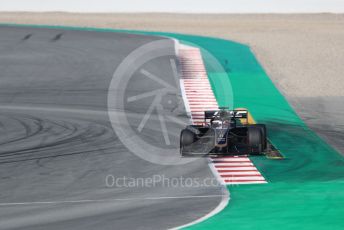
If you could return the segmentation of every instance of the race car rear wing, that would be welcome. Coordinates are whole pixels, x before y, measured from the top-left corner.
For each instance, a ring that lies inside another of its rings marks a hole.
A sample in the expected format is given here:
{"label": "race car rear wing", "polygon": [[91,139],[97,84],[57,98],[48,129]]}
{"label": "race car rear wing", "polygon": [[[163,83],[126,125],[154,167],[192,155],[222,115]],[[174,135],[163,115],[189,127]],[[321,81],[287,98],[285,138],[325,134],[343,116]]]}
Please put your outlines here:
{"label": "race car rear wing", "polygon": [[247,118],[248,116],[248,111],[246,110],[224,110],[220,108],[220,110],[213,110],[205,111],[204,114],[205,119],[212,119],[216,117],[220,112],[224,112],[226,117],[227,115],[228,117],[229,118],[236,118],[240,119],[243,118]]}
{"label": "race car rear wing", "polygon": [[239,124],[245,125],[248,124],[248,111],[243,109],[233,110],[224,109],[220,108],[219,110],[215,110],[205,111],[204,114],[204,122],[207,123],[211,122],[213,120],[218,116],[225,120],[229,120],[233,119],[233,118],[237,120]]}
{"label": "race car rear wing", "polygon": [[248,111],[246,110],[235,110],[236,114],[235,112],[235,118],[248,118]]}

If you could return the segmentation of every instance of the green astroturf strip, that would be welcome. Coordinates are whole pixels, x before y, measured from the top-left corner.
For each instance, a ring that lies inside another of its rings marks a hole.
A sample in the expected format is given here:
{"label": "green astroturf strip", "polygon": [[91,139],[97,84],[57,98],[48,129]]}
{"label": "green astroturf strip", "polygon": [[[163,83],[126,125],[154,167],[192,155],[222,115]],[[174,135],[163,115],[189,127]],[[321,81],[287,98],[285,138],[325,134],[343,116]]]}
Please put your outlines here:
{"label": "green astroturf strip", "polygon": [[[222,39],[170,33],[150,32],[121,30],[40,26],[34,26],[45,28],[85,30],[108,32],[127,32],[139,34],[167,36],[175,38],[186,44],[193,44],[201,48],[211,84],[220,106],[241,107],[248,108],[256,121],[267,125],[269,139],[285,158],[284,160],[271,160],[264,157],[251,157],[252,160],[268,181],[269,184],[228,186],[231,199],[228,206],[220,213],[199,224],[189,227],[193,229],[261,229],[267,230],[300,229],[344,229],[344,164],[343,157],[321,139],[303,123],[271,81],[248,47],[238,43]],[[223,71],[211,69],[211,59],[207,56],[208,52],[216,58],[223,67]]]}

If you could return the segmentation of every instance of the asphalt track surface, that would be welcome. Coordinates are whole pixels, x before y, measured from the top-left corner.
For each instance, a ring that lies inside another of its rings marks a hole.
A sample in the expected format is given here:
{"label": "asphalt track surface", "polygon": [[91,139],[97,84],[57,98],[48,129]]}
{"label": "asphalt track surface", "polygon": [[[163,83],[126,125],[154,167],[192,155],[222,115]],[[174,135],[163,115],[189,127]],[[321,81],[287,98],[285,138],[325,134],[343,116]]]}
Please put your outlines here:
{"label": "asphalt track surface", "polygon": [[[185,165],[167,166],[151,163],[140,158],[130,152],[120,141],[113,130],[107,112],[107,102],[108,88],[114,72],[122,60],[132,51],[149,42],[167,38],[116,33],[102,33],[83,31],[68,31],[49,29],[5,27],[0,27],[0,207],[0,229],[165,229],[185,224],[203,216],[215,208],[221,200],[222,192],[220,186],[212,186],[207,188],[157,185],[153,187],[108,187],[105,182],[106,176],[138,178],[160,175],[169,178],[187,177],[201,179],[214,178],[205,159],[199,159]],[[170,60],[176,58],[172,56],[155,59],[145,64],[145,69],[169,82],[173,82]],[[146,127],[144,137],[153,143],[161,143],[162,137],[159,123],[153,120]],[[147,85],[152,89],[160,86],[137,80],[141,73],[136,73],[128,92],[143,93]],[[178,108],[173,114],[180,119],[186,119],[184,107],[169,102],[171,98],[181,95],[169,95],[169,100],[163,102],[164,109]],[[149,101],[144,101],[127,109],[141,119],[149,105]],[[171,137],[171,144],[176,146],[180,127],[173,123],[167,123],[167,129]],[[170,40],[170,49],[174,49],[174,42]]]}

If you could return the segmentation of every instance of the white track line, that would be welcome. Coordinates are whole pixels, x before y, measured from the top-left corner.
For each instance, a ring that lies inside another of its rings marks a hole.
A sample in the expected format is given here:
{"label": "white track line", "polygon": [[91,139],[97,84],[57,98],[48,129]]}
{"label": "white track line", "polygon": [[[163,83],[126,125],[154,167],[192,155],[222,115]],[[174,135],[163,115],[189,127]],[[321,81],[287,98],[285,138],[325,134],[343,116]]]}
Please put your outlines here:
{"label": "white track line", "polygon": [[229,181],[224,183],[226,183],[226,185],[232,185],[247,184],[264,184],[268,182],[264,181],[256,181],[242,182],[237,182],[239,181],[231,182]]}
{"label": "white track line", "polygon": [[221,188],[223,193],[221,201],[217,207],[210,212],[204,216],[191,222],[181,226],[175,227],[177,228],[172,228],[172,230],[182,229],[202,222],[215,215],[223,210],[227,205],[230,199],[230,195],[228,190],[224,182],[217,172],[212,163],[210,161],[209,164],[208,164],[211,170],[217,179],[221,184]]}
{"label": "white track line", "polygon": [[265,180],[264,177],[260,176],[243,175],[226,175],[220,174],[220,175],[224,180],[241,181],[256,181]]}
{"label": "white track line", "polygon": [[227,158],[223,157],[222,158],[212,159],[214,161],[231,162],[252,162],[248,159],[250,158]]}
{"label": "white track line", "polygon": [[222,166],[231,167],[246,166],[253,166],[253,163],[252,162],[248,162],[232,163],[228,162],[224,163],[220,163],[212,162],[217,166]]}
{"label": "white track line", "polygon": [[180,86],[182,94],[182,96],[183,100],[187,115],[189,116],[187,117],[190,117],[192,123],[191,112],[190,107],[186,94],[184,84],[184,80],[182,79],[180,79]]}
{"label": "white track line", "polygon": [[222,195],[202,195],[198,196],[176,196],[156,197],[152,197],[132,198],[128,198],[108,199],[97,199],[77,200],[68,200],[62,201],[64,200],[58,201],[47,201],[27,202],[18,202],[0,203],[0,206],[11,206],[30,205],[42,205],[57,204],[61,204],[72,203],[70,204],[77,203],[85,203],[106,202],[127,201],[133,201],[138,200],[136,201],[145,200],[154,200],[175,199],[180,199],[201,198],[207,198],[222,197]]}
{"label": "white track line", "polygon": [[243,171],[241,172],[226,172],[220,173],[221,176],[232,175],[261,175],[259,171]]}
{"label": "white track line", "polygon": [[230,168],[226,167],[223,167],[223,165],[220,165],[218,169],[217,164],[214,164],[216,169],[217,169],[219,173],[222,172],[238,171],[241,170],[257,170],[255,166],[241,167],[235,167],[231,166]]}

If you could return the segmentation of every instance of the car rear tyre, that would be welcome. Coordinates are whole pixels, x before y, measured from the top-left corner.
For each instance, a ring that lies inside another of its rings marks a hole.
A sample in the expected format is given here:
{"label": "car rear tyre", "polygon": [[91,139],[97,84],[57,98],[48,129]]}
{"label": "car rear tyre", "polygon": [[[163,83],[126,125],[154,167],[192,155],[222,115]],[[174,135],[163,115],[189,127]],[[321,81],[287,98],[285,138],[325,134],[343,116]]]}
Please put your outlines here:
{"label": "car rear tyre", "polygon": [[195,139],[195,134],[191,131],[187,129],[183,129],[180,136],[180,152],[182,156],[186,155],[188,148],[194,143]]}
{"label": "car rear tyre", "polygon": [[262,141],[263,143],[263,137],[262,132],[260,127],[253,126],[249,126],[247,132],[247,138],[249,149],[250,154],[262,154],[263,150],[263,146]]}
{"label": "car rear tyre", "polygon": [[262,135],[262,141],[263,151],[266,150],[267,146],[267,133],[266,126],[263,124],[255,124],[251,126],[255,127],[259,127],[261,131]]}

